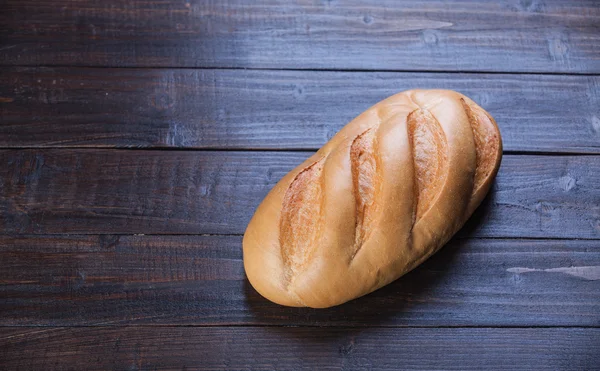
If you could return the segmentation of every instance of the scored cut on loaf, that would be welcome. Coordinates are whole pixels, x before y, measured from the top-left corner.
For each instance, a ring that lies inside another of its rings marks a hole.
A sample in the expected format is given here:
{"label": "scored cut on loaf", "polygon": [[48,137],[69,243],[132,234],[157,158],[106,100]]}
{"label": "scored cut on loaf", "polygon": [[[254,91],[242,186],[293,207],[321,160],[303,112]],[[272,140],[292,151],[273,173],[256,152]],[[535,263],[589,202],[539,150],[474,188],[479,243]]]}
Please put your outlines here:
{"label": "scored cut on loaf", "polygon": [[258,207],[246,230],[243,241],[244,266],[248,278],[254,288],[267,299],[282,305],[321,308],[337,305],[369,293],[395,280],[420,264],[447,242],[462,226],[485,197],[497,172],[502,156],[501,136],[494,119],[484,110],[464,95],[450,90],[412,90],[397,94],[378,103],[350,122],[317,152],[281,179]]}

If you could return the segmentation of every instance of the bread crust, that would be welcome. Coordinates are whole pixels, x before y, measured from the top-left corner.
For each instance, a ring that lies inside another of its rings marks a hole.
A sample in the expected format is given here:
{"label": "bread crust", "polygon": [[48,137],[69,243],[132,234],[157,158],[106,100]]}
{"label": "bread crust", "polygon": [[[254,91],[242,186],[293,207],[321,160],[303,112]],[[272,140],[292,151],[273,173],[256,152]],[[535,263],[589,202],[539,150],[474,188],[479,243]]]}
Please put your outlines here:
{"label": "bread crust", "polygon": [[244,268],[251,285],[264,297],[276,303],[288,306],[322,308],[334,306],[367,294],[395,280],[420,264],[445,244],[462,226],[485,197],[499,168],[502,152],[500,132],[493,118],[465,95],[449,90],[411,90],[394,95],[378,103],[354,119],[313,155],[281,179],[260,204],[248,226],[243,241]]}

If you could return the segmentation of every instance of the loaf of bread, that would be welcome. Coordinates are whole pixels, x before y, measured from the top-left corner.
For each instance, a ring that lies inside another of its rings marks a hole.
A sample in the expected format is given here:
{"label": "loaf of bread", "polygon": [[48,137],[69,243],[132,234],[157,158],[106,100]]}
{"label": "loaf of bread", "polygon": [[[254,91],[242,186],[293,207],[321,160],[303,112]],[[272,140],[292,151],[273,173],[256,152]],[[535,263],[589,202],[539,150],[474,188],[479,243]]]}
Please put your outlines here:
{"label": "loaf of bread", "polygon": [[261,203],[247,228],[243,241],[244,266],[248,279],[256,290],[266,298],[281,305],[320,308],[334,306],[369,293],[395,280],[420,264],[447,242],[461,227],[485,197],[500,165],[502,150],[500,134],[494,119],[473,101],[460,93],[444,90],[413,90],[397,94],[378,103],[350,122],[317,152],[281,179]]}

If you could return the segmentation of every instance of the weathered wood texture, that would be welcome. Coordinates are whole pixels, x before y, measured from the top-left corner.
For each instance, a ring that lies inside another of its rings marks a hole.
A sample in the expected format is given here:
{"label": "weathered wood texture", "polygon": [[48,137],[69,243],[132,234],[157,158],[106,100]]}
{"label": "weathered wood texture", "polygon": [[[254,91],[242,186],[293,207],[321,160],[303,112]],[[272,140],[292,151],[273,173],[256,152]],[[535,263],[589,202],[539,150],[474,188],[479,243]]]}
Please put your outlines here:
{"label": "weathered wood texture", "polygon": [[286,369],[341,370],[453,369],[464,370],[477,369],[574,370],[597,370],[600,364],[598,349],[600,338],[600,329],[473,329],[440,328],[436,329],[386,329],[382,328],[362,329],[284,328],[261,327],[245,328],[141,327],[124,327],[120,328],[49,328],[45,329],[15,328],[4,329],[0,341],[0,354],[4,360],[3,365],[11,369],[136,369]]}
{"label": "weathered wood texture", "polygon": [[450,3],[446,1],[407,1],[383,0],[366,4],[362,0],[340,1],[335,0],[294,2],[270,0],[257,3],[240,0],[219,1],[185,0],[130,1],[120,0],[101,2],[62,0],[4,0],[0,18],[2,40],[0,64],[11,65],[161,66],[176,67],[243,67],[411,70],[514,71],[600,73],[600,9],[594,0],[547,0],[465,1]]}
{"label": "weathered wood texture", "polygon": [[[19,233],[50,234],[62,233],[109,234],[133,233],[162,234],[241,234],[261,200],[281,177],[311,154],[307,152],[280,152],[162,151],[38,149],[34,150],[0,150],[0,179],[2,183],[0,190],[0,230],[2,234]],[[490,195],[463,230],[461,236],[492,237],[591,238],[600,238],[600,206],[597,201],[600,190],[600,156],[538,156],[506,155]]]}
{"label": "weathered wood texture", "polygon": [[350,72],[136,69],[52,68],[4,68],[0,72],[0,147],[41,146],[45,147],[80,146],[159,147],[245,149],[269,148],[286,149],[317,149],[351,119],[375,103],[397,92],[414,88],[441,88],[461,91],[476,100],[495,117],[501,129],[505,150],[515,151],[574,152],[600,152],[600,76],[500,75],[496,74],[384,73],[354,73]]}
{"label": "weathered wood texture", "polygon": [[0,236],[0,297],[0,325],[112,326],[125,324],[234,325],[391,326],[600,326],[600,241],[588,241],[473,239],[456,239],[414,271],[392,284],[372,294],[338,307],[322,310],[280,307],[262,298],[247,282],[243,271],[241,240],[238,236]]}
{"label": "weathered wood texture", "polygon": [[[3,0],[0,6],[0,275],[0,369],[361,369],[600,369],[600,6],[595,0],[409,1],[318,0],[300,1],[109,0]],[[468,94],[498,119],[507,153],[490,195],[455,239],[424,264],[389,286],[339,307],[322,310],[280,307],[264,299],[249,285],[243,270],[241,235],[257,205],[276,182],[356,115],[388,95],[411,88],[447,88]]]}

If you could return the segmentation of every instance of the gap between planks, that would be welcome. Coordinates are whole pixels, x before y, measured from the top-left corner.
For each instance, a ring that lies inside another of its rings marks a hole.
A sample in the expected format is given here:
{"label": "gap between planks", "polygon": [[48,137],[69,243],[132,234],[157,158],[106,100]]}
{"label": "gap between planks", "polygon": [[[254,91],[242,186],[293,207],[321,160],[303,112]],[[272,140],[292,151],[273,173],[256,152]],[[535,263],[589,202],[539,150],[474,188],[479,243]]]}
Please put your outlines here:
{"label": "gap between planks", "polygon": [[438,70],[416,69],[382,69],[322,68],[297,68],[299,67],[285,68],[253,67],[217,66],[131,66],[126,65],[122,66],[90,65],[64,64],[53,64],[49,65],[43,64],[28,64],[24,65],[14,64],[0,64],[0,66],[10,68],[74,68],[97,69],[162,70],[233,70],[256,71],[264,71],[321,72],[366,73],[384,73],[388,72],[393,73],[409,73],[456,74],[483,74],[506,75],[538,75],[561,76],[600,76],[600,73],[574,72],[545,72],[509,71],[487,70]]}
{"label": "gap between planks", "polygon": [[[97,146],[64,146],[56,145],[50,146],[42,145],[40,146],[28,146],[10,147],[0,146],[0,150],[73,150],[104,150],[127,151],[153,151],[176,152],[275,152],[304,153],[310,156],[320,148],[256,148],[250,147],[246,148],[208,147],[204,148],[182,147],[154,146],[150,147],[142,146],[134,146],[122,147],[95,145]],[[551,157],[572,156],[600,156],[600,154],[595,152],[571,151],[552,152],[548,151],[536,151],[504,150],[502,156],[547,156]]]}
{"label": "gap between planks", "polygon": [[[245,234],[237,233],[201,233],[197,234],[185,233],[181,234],[175,233],[111,233],[91,232],[87,233],[83,232],[79,233],[50,233],[34,234],[28,233],[24,234],[6,233],[0,233],[0,236],[4,236],[18,238],[37,238],[45,236],[62,236],[67,237],[90,236],[108,236],[131,237],[137,236],[148,237],[174,236],[181,237],[243,237]],[[600,238],[581,237],[576,238],[572,237],[520,237],[510,236],[506,237],[498,236],[472,236],[466,237],[456,234],[451,238],[458,240],[509,240],[516,241],[520,240],[533,241],[593,241],[600,240]]]}
{"label": "gap between planks", "polygon": [[[385,325],[375,324],[347,326],[299,324],[295,325],[267,324],[248,324],[230,323],[212,324],[208,323],[198,324],[155,324],[97,323],[99,324],[73,325],[0,325],[0,328],[39,329],[82,328],[146,328],[308,328],[331,329],[339,330],[372,328],[393,329],[593,329],[600,328],[600,325],[573,325],[571,326],[559,325],[554,326],[550,325],[467,325]],[[321,309],[311,309],[318,312]]]}

